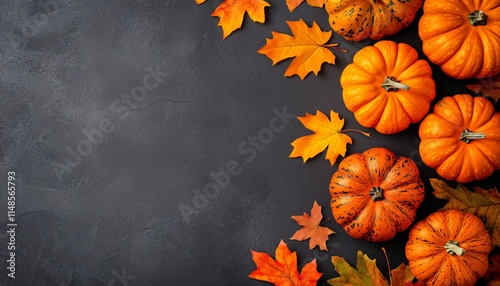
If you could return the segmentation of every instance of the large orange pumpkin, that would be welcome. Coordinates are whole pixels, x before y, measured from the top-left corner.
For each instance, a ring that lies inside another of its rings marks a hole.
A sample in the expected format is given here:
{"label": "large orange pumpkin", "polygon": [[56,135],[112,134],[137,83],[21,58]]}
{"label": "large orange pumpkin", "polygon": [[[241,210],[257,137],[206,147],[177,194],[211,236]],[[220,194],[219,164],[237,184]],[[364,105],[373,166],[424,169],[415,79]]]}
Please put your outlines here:
{"label": "large orange pumpkin", "polygon": [[429,285],[458,285],[463,286],[474,285],[477,279],[485,275],[488,268],[488,255],[492,248],[491,239],[481,220],[475,215],[458,210],[448,210],[433,213],[423,220],[415,224],[410,231],[405,250],[411,271],[418,280],[425,282]]}
{"label": "large orange pumpkin", "polygon": [[403,231],[409,227],[415,218],[417,209],[424,199],[424,186],[420,178],[419,171],[415,163],[409,158],[397,156],[388,149],[379,147],[370,149],[360,154],[354,154],[347,157],[339,163],[339,168],[334,174],[330,182],[331,206],[334,218],[345,230],[351,237],[373,241],[386,241],[391,239],[399,232]]}
{"label": "large orange pumpkin", "polygon": [[393,35],[409,25],[414,19],[418,10],[422,7],[423,0],[388,1],[360,0],[326,0],[325,7],[329,15],[329,21],[333,30],[347,40],[352,41],[360,41],[367,38],[374,40],[378,40],[384,37]]}
{"label": "large orange pumpkin", "polygon": [[378,42],[374,45],[365,47],[354,55],[353,62],[346,67],[341,75],[340,82],[343,89],[342,95],[346,107],[353,112],[357,121],[364,127],[373,127],[379,132],[385,134],[391,134],[399,132],[405,129],[412,123],[418,122],[426,115],[430,108],[430,102],[434,99],[436,94],[434,81],[431,76],[433,71],[425,60],[419,59],[416,50],[407,44],[384,40]]}
{"label": "large orange pumpkin", "polygon": [[485,0],[481,1],[469,0],[426,0],[423,6],[423,15],[420,20],[418,29],[419,35],[423,42],[423,51],[430,61],[441,66],[442,70],[450,76],[458,79],[473,78],[482,78],[492,76],[500,72],[500,0]]}
{"label": "large orange pumpkin", "polygon": [[421,140],[419,150],[422,161],[428,166],[435,169],[440,176],[447,180],[463,183],[484,179],[490,176],[496,169],[500,169],[500,113],[495,111],[493,105],[488,99],[481,97],[475,97],[465,94],[459,94],[452,97],[445,97],[434,106],[433,112],[429,114],[423,119],[419,128],[419,136]]}

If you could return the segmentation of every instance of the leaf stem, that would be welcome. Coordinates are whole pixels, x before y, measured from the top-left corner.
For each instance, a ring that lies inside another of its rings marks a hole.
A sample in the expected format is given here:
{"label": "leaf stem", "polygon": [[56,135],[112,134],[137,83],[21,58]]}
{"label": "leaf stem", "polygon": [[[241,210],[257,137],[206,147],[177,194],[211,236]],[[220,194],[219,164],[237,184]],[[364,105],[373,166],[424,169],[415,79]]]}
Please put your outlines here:
{"label": "leaf stem", "polygon": [[384,254],[386,261],[388,269],[389,277],[389,284],[392,286],[392,275],[389,261],[386,251],[384,247],[381,247],[382,250]]}
{"label": "leaf stem", "polygon": [[324,221],[320,222],[319,226],[320,225],[322,225],[326,223],[331,219],[329,218],[325,219]]}
{"label": "leaf stem", "polygon": [[339,131],[342,132],[355,132],[360,133],[368,137],[372,137],[371,136],[369,133],[360,131],[361,130],[351,129],[347,129]]}
{"label": "leaf stem", "polygon": [[324,44],[323,46],[327,48],[331,48],[337,50],[341,52],[347,53],[349,51],[346,49],[342,49],[338,48],[338,44],[336,43],[332,43],[334,44]]}

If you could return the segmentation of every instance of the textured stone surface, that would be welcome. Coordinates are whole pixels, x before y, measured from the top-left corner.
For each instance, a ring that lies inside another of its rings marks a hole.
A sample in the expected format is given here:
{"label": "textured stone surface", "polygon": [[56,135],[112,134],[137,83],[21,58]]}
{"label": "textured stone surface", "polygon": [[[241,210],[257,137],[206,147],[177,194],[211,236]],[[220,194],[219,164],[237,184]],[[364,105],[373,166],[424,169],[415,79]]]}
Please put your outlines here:
{"label": "textured stone surface", "polygon": [[[331,255],[341,255],[353,264],[358,248],[377,259],[382,270],[386,269],[380,246],[387,248],[393,267],[404,261],[404,244],[407,233],[400,234],[391,242],[376,244],[353,240],[331,219],[325,225],[337,231],[328,241],[329,252],[307,250],[307,244],[288,240],[299,227],[290,217],[310,210],[315,199],[323,206],[325,218],[330,218],[328,183],[338,164],[331,167],[322,154],[304,165],[300,159],[289,159],[290,142],[308,132],[297,120],[278,117],[282,113],[300,115],[333,109],[346,119],[346,127],[361,128],[342,103],[339,76],[356,51],[371,42],[349,43],[334,35],[333,41],[350,50],[345,54],[337,53],[337,66],[324,66],[318,78],[310,75],[304,80],[283,77],[288,62],[272,66],[270,60],[256,52],[271,35],[271,30],[289,33],[285,21],[303,18],[309,25],[314,19],[325,30],[329,29],[325,11],[304,5],[290,14],[283,1],[271,1],[265,26],[245,18],[243,28],[223,41],[218,19],[209,15],[221,1],[208,1],[199,7],[191,0],[144,1],[88,0],[14,1],[0,1],[0,182],[0,219],[0,285],[72,285],[268,285],[246,277],[255,268],[249,249],[272,253],[282,238],[298,253],[300,265],[317,257],[320,271],[325,273],[321,281],[336,275],[330,262]],[[355,144],[348,146],[348,153],[361,152],[371,147],[384,146],[418,161],[416,125],[401,134],[385,137],[371,130],[372,139],[351,133]],[[17,184],[16,279],[7,279],[6,189],[7,171],[15,171]],[[439,97],[465,91],[463,84],[445,77],[435,68]],[[411,43],[421,52],[415,24],[392,39]],[[440,206],[427,189],[428,196],[419,213],[419,219]],[[424,177],[436,176],[434,172],[419,164]]]}

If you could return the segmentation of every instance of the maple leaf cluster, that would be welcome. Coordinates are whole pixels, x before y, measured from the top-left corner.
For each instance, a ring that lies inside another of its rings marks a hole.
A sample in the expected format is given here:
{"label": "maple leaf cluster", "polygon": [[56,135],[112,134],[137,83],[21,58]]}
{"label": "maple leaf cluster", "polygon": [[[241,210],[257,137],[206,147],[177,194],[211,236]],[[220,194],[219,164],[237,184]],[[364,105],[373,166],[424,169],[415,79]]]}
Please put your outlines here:
{"label": "maple leaf cluster", "polygon": [[[323,274],[317,271],[317,264],[315,259],[305,264],[299,273],[297,266],[297,254],[291,251],[283,240],[281,240],[275,252],[275,259],[266,253],[251,250],[252,258],[257,268],[249,274],[250,278],[271,283],[278,286],[315,286]],[[415,278],[408,266],[403,263],[395,269],[391,270],[391,275],[389,283],[377,267],[375,259],[371,260],[368,256],[360,251],[358,251],[356,268],[351,267],[342,257],[337,256],[333,256],[331,260],[335,270],[341,276],[327,280],[329,284],[335,286],[353,285],[378,286],[421,286],[426,285],[422,282],[412,282]],[[291,216],[302,228],[295,232],[291,239],[301,241],[309,239],[309,250],[317,246],[322,250],[327,250],[326,243],[329,235],[335,233],[330,228],[320,226],[323,216],[321,212],[321,206],[315,201],[311,210],[311,215],[307,214]]]}
{"label": "maple leaf cluster", "polygon": [[[291,252],[285,242],[282,239],[275,253],[276,261],[266,253],[251,250],[252,257],[257,267],[248,277],[272,283],[276,285],[284,286],[301,285],[306,286],[311,285],[315,285],[322,274],[316,270],[316,261],[315,259],[305,265],[299,274],[297,267],[297,257],[295,252]],[[309,239],[309,248],[312,249],[316,246],[319,246],[321,250],[327,250],[326,243],[329,235],[334,233],[330,228],[319,226],[323,217],[321,210],[321,206],[315,201],[310,215],[306,213],[292,217],[302,228],[295,232],[291,239],[301,241]]]}
{"label": "maple leaf cluster", "polygon": [[[338,44],[327,44],[332,35],[332,31],[324,32],[314,21],[310,28],[301,18],[299,21],[286,21],[292,32],[293,36],[282,33],[272,32],[272,38],[266,40],[266,44],[258,52],[265,55],[272,60],[273,65],[286,59],[294,58],[285,72],[285,76],[289,76],[298,75],[302,80],[312,71],[316,76],[320,70],[323,63],[335,64],[335,56],[329,48],[335,48],[339,51],[344,52],[347,50],[337,49]],[[261,23],[265,23],[265,8],[271,6],[268,2],[261,0],[224,0],[215,10],[211,15],[220,18],[218,26],[221,26],[223,31],[223,39],[225,39],[235,31],[241,28],[245,13],[255,22]],[[295,9],[305,0],[287,0],[287,4],[290,11]],[[325,0],[308,0],[305,2],[314,7],[323,7]],[[206,0],[196,0],[196,4],[202,4]]]}
{"label": "maple leaf cluster", "polygon": [[[275,259],[266,253],[261,252],[251,251],[253,260],[257,266],[257,269],[250,273],[249,277],[255,279],[268,282],[278,286],[312,286],[317,284],[317,282],[322,275],[316,269],[317,264],[315,259],[305,265],[300,272],[297,269],[297,256],[295,252],[291,252],[282,239],[276,250]],[[403,263],[396,268],[390,271],[390,277],[389,282],[377,267],[375,259],[371,259],[361,251],[357,251],[357,259],[356,268],[349,265],[344,258],[337,256],[333,256],[331,260],[335,270],[340,274],[340,277],[332,278],[327,281],[329,285],[336,286],[354,285],[359,286],[423,286],[426,284],[420,281],[412,282],[416,279],[408,266]],[[498,269],[500,260],[495,256],[496,269]]]}

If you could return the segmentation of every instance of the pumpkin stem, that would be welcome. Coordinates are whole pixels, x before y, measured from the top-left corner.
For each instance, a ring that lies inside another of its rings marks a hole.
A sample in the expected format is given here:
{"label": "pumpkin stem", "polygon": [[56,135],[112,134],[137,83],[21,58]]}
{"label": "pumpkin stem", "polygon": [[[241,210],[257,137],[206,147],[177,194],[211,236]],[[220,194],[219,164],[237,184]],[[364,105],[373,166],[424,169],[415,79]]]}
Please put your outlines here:
{"label": "pumpkin stem", "polygon": [[485,25],[486,25],[486,23],[487,15],[482,11],[475,10],[470,14],[468,14],[468,17],[472,26]]}
{"label": "pumpkin stem", "polygon": [[486,135],[485,133],[477,132],[471,132],[467,129],[466,128],[463,132],[462,130],[461,136],[459,139],[463,141],[468,144],[471,140],[475,140],[482,139],[486,137]]}
{"label": "pumpkin stem", "polygon": [[372,197],[373,201],[379,201],[384,199],[383,194],[383,189],[377,186],[378,187],[371,187],[373,188],[369,191],[369,195]]}
{"label": "pumpkin stem", "polygon": [[411,89],[409,88],[411,87],[398,81],[392,76],[388,77],[387,76],[381,86],[387,91],[397,91],[400,89],[407,90]]}
{"label": "pumpkin stem", "polygon": [[456,241],[449,240],[444,246],[445,249],[447,253],[448,253],[452,256],[454,256],[456,254],[459,256],[461,256],[467,251],[459,246],[459,243]]}

